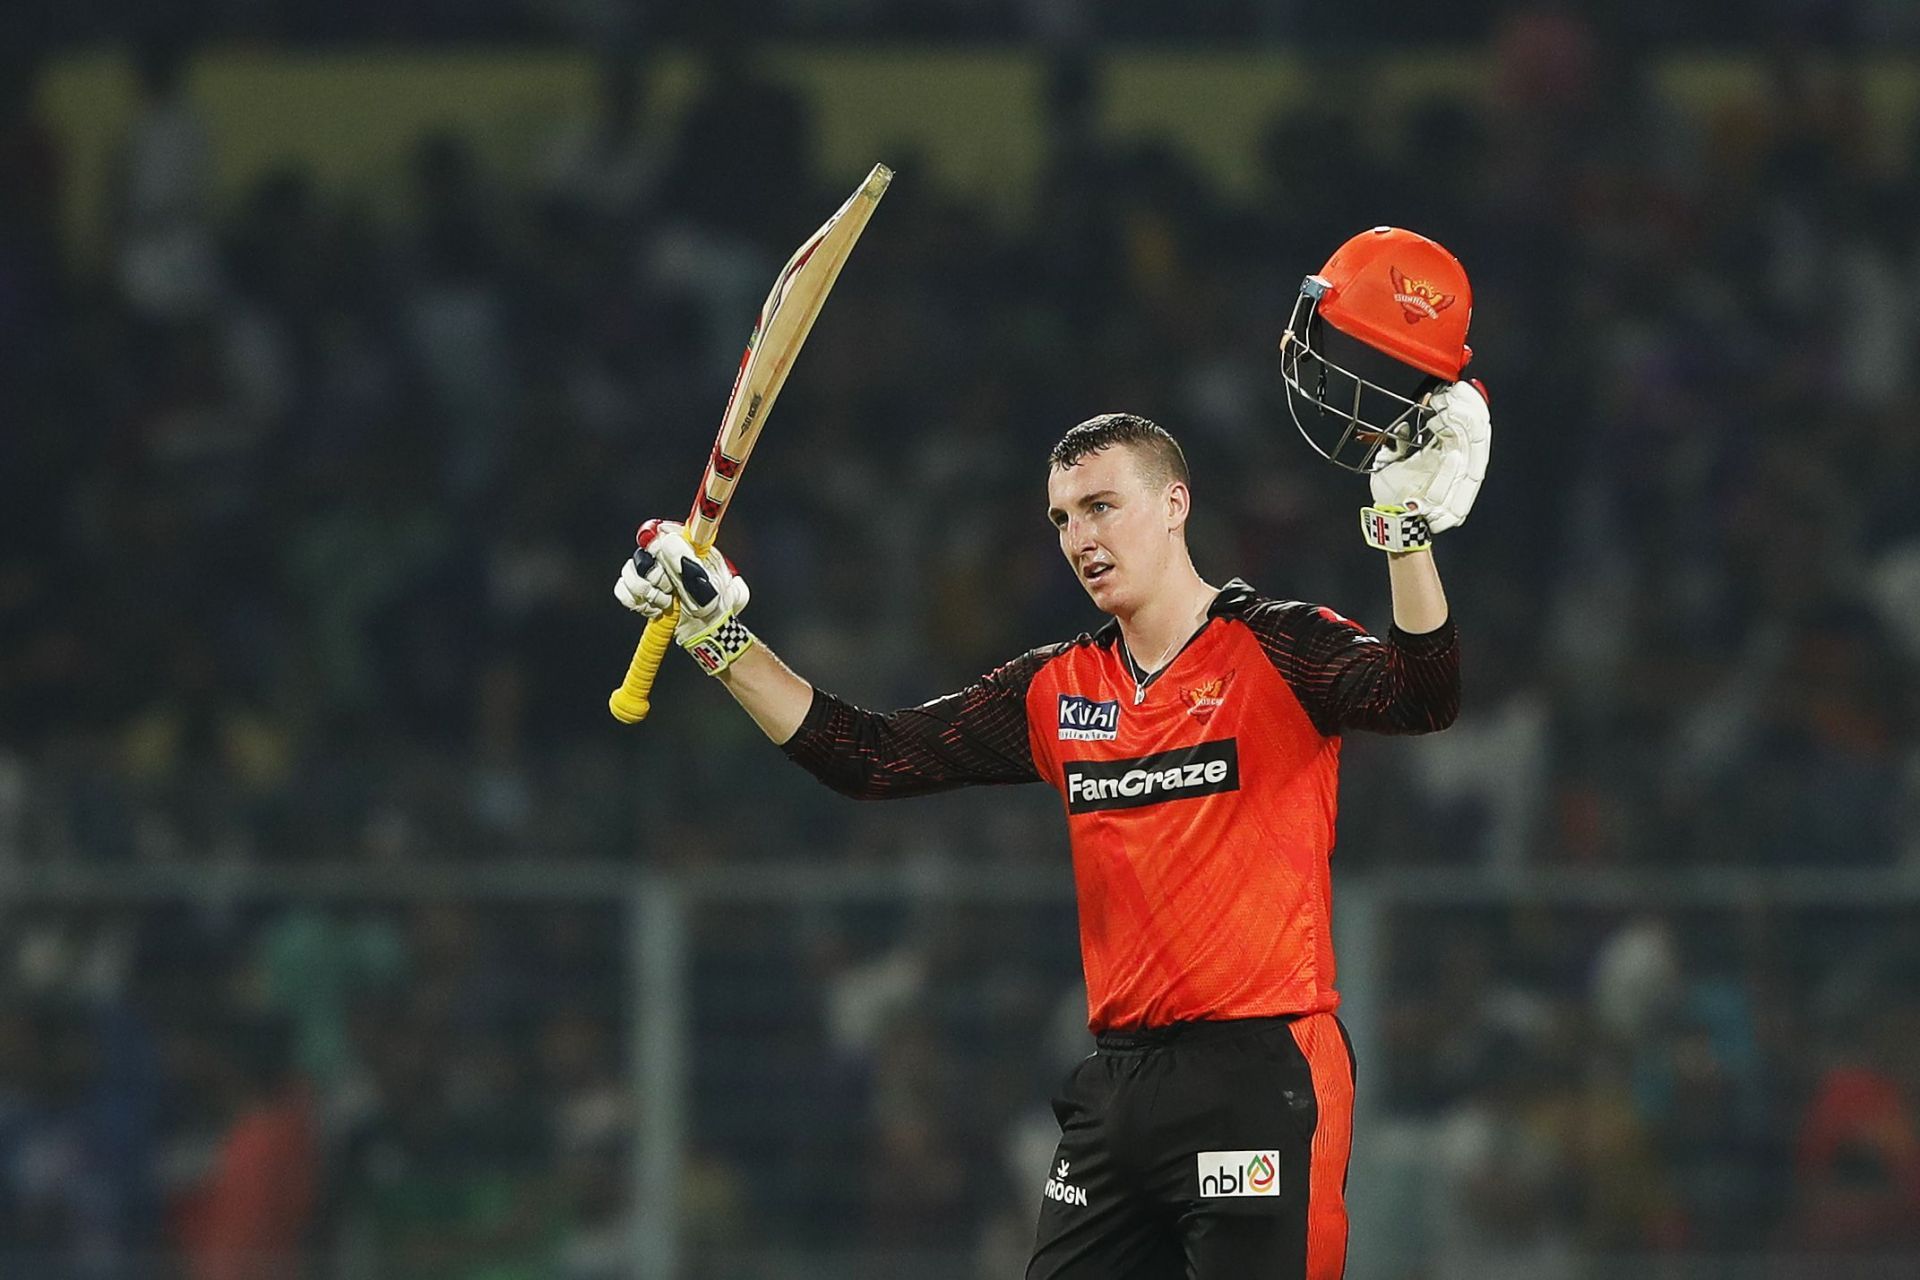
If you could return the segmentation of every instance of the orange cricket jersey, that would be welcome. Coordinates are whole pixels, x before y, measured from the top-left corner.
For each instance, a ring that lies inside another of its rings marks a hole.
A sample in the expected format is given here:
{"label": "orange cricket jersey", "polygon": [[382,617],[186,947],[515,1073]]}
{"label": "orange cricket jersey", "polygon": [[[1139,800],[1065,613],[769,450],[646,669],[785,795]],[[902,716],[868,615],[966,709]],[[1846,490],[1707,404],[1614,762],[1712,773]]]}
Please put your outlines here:
{"label": "orange cricket jersey", "polygon": [[870,713],[820,692],[786,753],[836,789],[864,799],[920,794],[962,785],[1046,781],[1061,794],[1073,855],[1090,1025],[1093,1031],[1332,1010],[1336,1005],[1329,860],[1335,839],[1340,732],[1348,727],[1407,734],[1444,728],[1458,712],[1458,642],[1452,622],[1425,636],[1392,631],[1384,641],[1322,606],[1263,599],[1237,579],[1219,593],[1201,630],[1139,690],[1116,623],[1070,642],[1031,651],[955,694],[902,712]]}

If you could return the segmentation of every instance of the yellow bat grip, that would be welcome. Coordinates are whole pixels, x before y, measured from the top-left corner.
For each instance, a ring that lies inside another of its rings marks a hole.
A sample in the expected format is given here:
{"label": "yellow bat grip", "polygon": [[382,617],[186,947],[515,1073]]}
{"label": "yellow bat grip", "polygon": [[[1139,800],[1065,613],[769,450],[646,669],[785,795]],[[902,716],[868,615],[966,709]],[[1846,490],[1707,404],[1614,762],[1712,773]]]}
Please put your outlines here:
{"label": "yellow bat grip", "polygon": [[678,617],[678,607],[675,601],[664,613],[650,621],[637,647],[622,685],[609,696],[609,708],[614,717],[624,723],[631,724],[643,720],[650,712],[649,695],[661,664],[673,640]]}

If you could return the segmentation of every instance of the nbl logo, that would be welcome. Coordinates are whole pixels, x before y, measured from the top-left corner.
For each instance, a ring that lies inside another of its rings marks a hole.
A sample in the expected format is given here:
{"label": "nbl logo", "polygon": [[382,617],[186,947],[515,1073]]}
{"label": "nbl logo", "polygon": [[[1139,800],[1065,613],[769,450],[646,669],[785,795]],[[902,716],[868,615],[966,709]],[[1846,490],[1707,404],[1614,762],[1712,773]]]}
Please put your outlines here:
{"label": "nbl logo", "polygon": [[1278,1150],[1203,1152],[1197,1158],[1200,1196],[1204,1198],[1278,1196]]}

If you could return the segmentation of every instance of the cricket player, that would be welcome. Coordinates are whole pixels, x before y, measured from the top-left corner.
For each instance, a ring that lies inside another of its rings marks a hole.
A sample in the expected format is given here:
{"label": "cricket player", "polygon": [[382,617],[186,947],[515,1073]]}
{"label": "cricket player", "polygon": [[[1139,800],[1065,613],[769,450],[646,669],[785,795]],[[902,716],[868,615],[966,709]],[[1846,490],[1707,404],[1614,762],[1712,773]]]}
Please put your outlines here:
{"label": "cricket player", "polygon": [[[1399,231],[1309,276],[1281,351],[1296,422],[1324,456],[1370,475],[1374,503],[1361,512],[1364,539],[1387,554],[1393,625],[1379,637],[1325,606],[1266,597],[1239,579],[1213,586],[1194,567],[1185,536],[1194,496],[1182,449],[1163,428],[1135,414],[1107,413],[1071,428],[1048,455],[1046,509],[1071,572],[1108,621],[1096,631],[1021,655],[959,691],[912,708],[876,714],[814,687],[787,667],[738,621],[748,588],[718,550],[698,556],[674,524],[649,520],[615,590],[624,605],[651,618],[679,602],[678,638],[792,760],[838,791],[863,800],[911,796],[967,785],[1045,782],[1061,793],[1073,858],[1090,1025],[1098,1049],[1074,1070],[1053,1102],[1062,1137],[1042,1187],[1030,1280],[1337,1280],[1344,1270],[1354,1062],[1337,1012],[1330,881],[1341,735],[1353,729],[1404,735],[1445,729],[1459,707],[1458,641],[1429,543],[1466,517],[1485,471],[1491,429],[1484,392],[1457,377],[1465,361],[1466,281],[1456,262],[1433,242]],[[1369,401],[1389,407],[1381,419],[1360,416]],[[1357,345],[1338,360],[1328,354],[1334,340]],[[1373,378],[1353,365],[1377,357]]]}

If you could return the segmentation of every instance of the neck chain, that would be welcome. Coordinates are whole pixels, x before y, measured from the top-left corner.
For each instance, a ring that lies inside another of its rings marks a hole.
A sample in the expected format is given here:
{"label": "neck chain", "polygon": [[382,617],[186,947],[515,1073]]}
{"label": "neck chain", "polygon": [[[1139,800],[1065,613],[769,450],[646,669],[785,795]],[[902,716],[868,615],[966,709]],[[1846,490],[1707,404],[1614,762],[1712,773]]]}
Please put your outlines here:
{"label": "neck chain", "polygon": [[1130,649],[1123,636],[1121,640],[1121,648],[1129,675],[1135,685],[1134,705],[1139,705],[1144,701],[1146,685],[1157,672],[1162,669],[1178,648],[1197,632],[1197,627],[1183,635],[1177,634],[1174,640],[1162,653],[1149,670],[1139,665],[1132,656]]}

